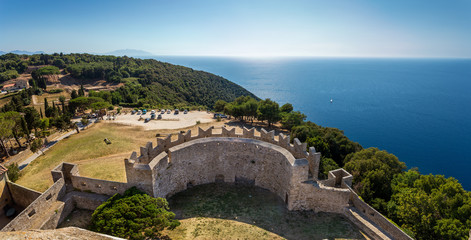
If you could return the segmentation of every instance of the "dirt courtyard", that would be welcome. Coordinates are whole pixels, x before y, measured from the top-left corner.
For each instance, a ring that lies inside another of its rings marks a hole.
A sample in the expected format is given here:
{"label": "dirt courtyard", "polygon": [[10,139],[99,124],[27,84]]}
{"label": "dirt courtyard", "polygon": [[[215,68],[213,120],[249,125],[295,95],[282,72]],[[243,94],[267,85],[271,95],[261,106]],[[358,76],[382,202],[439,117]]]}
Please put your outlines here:
{"label": "dirt courtyard", "polygon": [[[202,123],[209,123],[215,121],[212,114],[205,111],[191,111],[186,114],[182,112],[176,114],[172,111],[170,114],[166,113],[162,114],[162,119],[157,120],[155,119],[145,122],[144,120],[151,117],[150,112],[141,115],[128,113],[118,115],[115,120],[106,120],[103,122],[109,122],[132,126],[138,126],[143,127],[144,130],[172,129],[186,128],[197,124],[197,122]],[[157,111],[156,116],[157,116],[161,113]]]}

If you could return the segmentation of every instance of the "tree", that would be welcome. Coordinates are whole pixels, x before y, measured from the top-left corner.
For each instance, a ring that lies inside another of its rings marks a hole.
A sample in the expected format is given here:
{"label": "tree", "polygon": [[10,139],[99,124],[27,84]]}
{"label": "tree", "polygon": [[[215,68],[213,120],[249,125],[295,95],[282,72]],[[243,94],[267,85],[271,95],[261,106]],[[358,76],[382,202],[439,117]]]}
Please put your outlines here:
{"label": "tree", "polygon": [[252,120],[252,124],[254,119],[255,117],[256,119],[258,112],[257,113],[258,108],[258,104],[259,105],[258,101],[251,97],[247,97],[248,99],[244,104],[244,115],[248,117]]}
{"label": "tree", "polygon": [[268,126],[270,126],[275,122],[279,121],[281,119],[279,107],[278,103],[277,103],[273,101],[268,98],[269,99],[262,100],[259,102],[258,113],[258,118],[263,121],[263,120],[267,120],[268,124]]}
{"label": "tree", "polygon": [[78,97],[78,94],[76,90],[72,90],[71,95],[71,99],[74,99]]}
{"label": "tree", "polygon": [[84,88],[82,83],[81,85],[80,88],[78,91],[78,96],[81,97],[79,96],[84,96],[85,94]]}
{"label": "tree", "polygon": [[19,167],[17,163],[14,163],[10,165],[9,164],[7,174],[10,181],[12,182],[16,182],[18,179],[20,175],[20,171]]}
{"label": "tree", "polygon": [[106,102],[95,102],[97,103],[93,103],[89,106],[93,109],[92,110],[96,111],[98,110],[107,109],[113,106],[110,103]]}
{"label": "tree", "polygon": [[465,191],[456,179],[452,178],[446,178],[442,175],[421,175],[416,169],[412,169],[404,173],[395,176],[391,184],[392,192],[391,200],[388,204],[388,208],[389,217],[391,218],[402,227],[412,231],[415,235],[416,239],[467,239],[469,231],[471,227],[471,192]]}
{"label": "tree", "polygon": [[0,113],[0,146],[1,144],[3,150],[8,157],[10,156],[10,155],[7,148],[6,149],[5,141],[7,141],[12,135],[12,130],[15,125],[15,122],[9,118],[7,117],[5,113]]}
{"label": "tree", "polygon": [[280,111],[284,113],[289,113],[293,111],[293,107],[292,104],[288,103],[284,104],[282,107],[281,105]]}
{"label": "tree", "polygon": [[62,106],[62,113],[65,114],[65,103],[66,99],[65,96],[61,95],[59,98],[59,100]]}
{"label": "tree", "polygon": [[[345,164],[344,168],[353,175],[353,187],[358,194],[367,202],[374,203],[373,200],[377,198],[389,201],[392,191],[390,183],[395,175],[402,173],[406,168],[405,162],[400,162],[396,156],[385,151],[382,151],[376,148],[368,148],[355,153],[349,154],[345,159]],[[385,206],[374,206],[375,204],[372,205],[378,209],[385,208]]]}
{"label": "tree", "polygon": [[47,117],[51,117],[51,111],[50,111],[48,103],[47,98],[44,98],[44,102],[45,116]]}
{"label": "tree", "polygon": [[44,156],[44,153],[41,149],[43,145],[43,140],[41,138],[37,138],[33,140],[30,146],[30,150],[34,153],[35,153],[40,150]]}
{"label": "tree", "polygon": [[175,214],[169,211],[168,202],[163,198],[154,198],[142,192],[135,187],[133,187],[125,191],[123,195],[116,194],[97,208],[92,215],[91,225],[91,229],[95,231],[123,238],[132,239],[160,239],[162,236],[161,232],[165,229],[173,229],[181,224],[175,218]]}
{"label": "tree", "polygon": [[34,129],[36,134],[37,128],[39,127],[40,121],[39,123],[40,118],[39,114],[35,108],[31,107],[26,107],[24,110],[25,115],[25,119],[29,130],[33,130]]}
{"label": "tree", "polygon": [[223,112],[226,104],[228,103],[223,100],[217,100],[214,105],[214,108],[215,112]]}
{"label": "tree", "polygon": [[19,137],[21,137],[27,133],[23,130],[22,123],[22,118],[19,112],[10,111],[5,113],[5,118],[12,120],[14,122],[14,126],[12,129],[12,134],[20,148],[22,147],[21,143],[19,141]]}
{"label": "tree", "polygon": [[282,112],[281,117],[282,115],[281,122],[282,126],[287,129],[290,130],[294,127],[302,124],[306,118],[306,115],[305,115],[298,111],[294,112],[290,111],[292,112]]}

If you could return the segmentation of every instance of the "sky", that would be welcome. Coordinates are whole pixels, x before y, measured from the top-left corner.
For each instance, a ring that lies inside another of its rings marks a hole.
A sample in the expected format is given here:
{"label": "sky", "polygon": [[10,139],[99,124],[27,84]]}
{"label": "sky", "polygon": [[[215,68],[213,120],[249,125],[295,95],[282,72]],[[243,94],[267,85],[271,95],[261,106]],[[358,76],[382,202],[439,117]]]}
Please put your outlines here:
{"label": "sky", "polygon": [[300,56],[331,57],[436,57],[471,58],[471,0],[384,0],[285,0],[202,0],[106,1],[85,0],[75,1],[36,1],[0,0],[0,51],[24,50],[28,51],[105,53],[120,49],[139,49],[158,55],[272,57]]}

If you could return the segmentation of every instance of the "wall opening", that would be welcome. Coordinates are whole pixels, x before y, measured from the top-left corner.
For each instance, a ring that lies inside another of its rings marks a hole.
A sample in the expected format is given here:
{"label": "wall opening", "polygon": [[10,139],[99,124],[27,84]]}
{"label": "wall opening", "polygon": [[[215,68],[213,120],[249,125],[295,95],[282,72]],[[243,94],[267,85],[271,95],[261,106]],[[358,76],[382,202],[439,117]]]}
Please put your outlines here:
{"label": "wall opening", "polygon": [[189,181],[187,184],[187,188],[191,188],[195,185],[194,181]]}
{"label": "wall opening", "polygon": [[224,175],[220,174],[218,174],[217,176],[216,174],[215,181],[217,183],[223,183],[225,182],[225,178]]}
{"label": "wall opening", "polygon": [[289,197],[287,193],[286,192],[285,198],[285,202],[287,205],[288,201],[288,197]]}
{"label": "wall opening", "polygon": [[46,200],[48,200],[52,198],[52,195],[50,193],[46,198]]}
{"label": "wall opening", "polygon": [[30,218],[36,214],[34,213],[36,213],[34,209],[28,213],[28,217]]}

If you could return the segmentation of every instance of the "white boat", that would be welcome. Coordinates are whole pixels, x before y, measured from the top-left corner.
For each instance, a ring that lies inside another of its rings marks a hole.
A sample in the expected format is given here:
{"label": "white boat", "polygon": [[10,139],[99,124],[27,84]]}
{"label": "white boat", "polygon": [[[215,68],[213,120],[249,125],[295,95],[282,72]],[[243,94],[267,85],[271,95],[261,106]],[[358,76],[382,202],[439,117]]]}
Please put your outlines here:
{"label": "white boat", "polygon": [[331,103],[333,103],[333,99],[331,97],[330,102]]}

